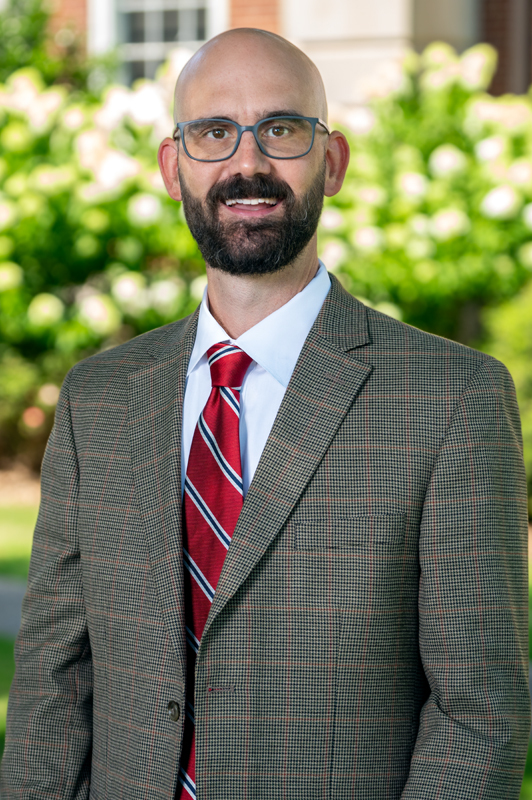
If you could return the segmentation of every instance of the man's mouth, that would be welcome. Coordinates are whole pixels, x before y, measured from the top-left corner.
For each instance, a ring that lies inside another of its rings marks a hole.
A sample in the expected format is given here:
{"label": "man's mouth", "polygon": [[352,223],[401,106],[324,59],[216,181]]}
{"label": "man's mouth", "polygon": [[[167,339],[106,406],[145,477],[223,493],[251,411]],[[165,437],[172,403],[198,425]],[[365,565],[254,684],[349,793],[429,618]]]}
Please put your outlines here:
{"label": "man's mouth", "polygon": [[228,199],[221,201],[231,212],[255,217],[269,214],[283,201],[279,198],[265,197],[246,197],[248,198]]}
{"label": "man's mouth", "polygon": [[245,198],[239,199],[226,200],[225,203],[227,206],[242,205],[249,205],[254,206],[264,204],[272,206],[277,204],[278,200],[273,198]]}

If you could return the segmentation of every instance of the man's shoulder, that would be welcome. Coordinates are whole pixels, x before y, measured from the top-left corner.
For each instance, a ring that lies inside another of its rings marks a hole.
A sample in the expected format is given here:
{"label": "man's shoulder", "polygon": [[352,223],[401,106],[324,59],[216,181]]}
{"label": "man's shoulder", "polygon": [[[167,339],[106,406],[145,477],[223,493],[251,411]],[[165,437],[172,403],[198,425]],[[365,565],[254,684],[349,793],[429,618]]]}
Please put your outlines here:
{"label": "man's shoulder", "polygon": [[139,335],[121,344],[102,351],[78,362],[71,370],[69,374],[71,380],[89,380],[93,382],[111,373],[117,378],[122,374],[126,375],[160,359],[174,355],[179,358],[183,346],[186,334],[194,323],[196,314],[192,315]]}

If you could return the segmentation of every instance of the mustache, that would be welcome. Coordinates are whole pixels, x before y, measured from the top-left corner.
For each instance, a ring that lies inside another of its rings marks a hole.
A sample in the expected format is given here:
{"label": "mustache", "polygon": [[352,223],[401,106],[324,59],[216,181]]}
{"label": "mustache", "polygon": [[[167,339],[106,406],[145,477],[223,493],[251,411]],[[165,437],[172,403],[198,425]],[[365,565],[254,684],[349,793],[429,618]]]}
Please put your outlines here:
{"label": "mustache", "polygon": [[295,198],[293,190],[285,181],[265,175],[258,174],[248,179],[238,175],[216,183],[208,192],[206,198],[207,203],[214,209],[219,202],[257,197],[272,198],[293,202]]}

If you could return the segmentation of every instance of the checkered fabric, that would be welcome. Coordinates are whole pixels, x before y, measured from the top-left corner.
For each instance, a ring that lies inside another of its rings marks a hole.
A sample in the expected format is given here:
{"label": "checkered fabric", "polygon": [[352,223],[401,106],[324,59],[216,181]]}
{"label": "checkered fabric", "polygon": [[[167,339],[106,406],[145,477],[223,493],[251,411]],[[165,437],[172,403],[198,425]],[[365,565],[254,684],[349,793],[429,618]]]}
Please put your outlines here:
{"label": "checkered fabric", "polygon": [[196,797],[194,711],[194,675],[196,656],[231,538],[243,505],[243,489],[239,432],[240,410],[240,391],[244,376],[252,360],[246,353],[234,345],[220,343],[213,346],[207,352],[211,375],[212,390],[198,421],[192,441],[185,481],[183,547],[187,657],[186,719],[179,777],[181,788],[178,798]]}
{"label": "checkered fabric", "polygon": [[[199,800],[327,800],[518,800],[529,735],[527,612],[527,498],[518,412],[512,381],[503,365],[481,353],[409,327],[359,303],[332,277],[331,289],[302,350],[248,492],[226,556],[196,660],[196,791]],[[1,800],[53,797],[63,800],[173,800],[177,787],[185,705],[186,655],[180,488],[181,419],[187,369],[196,334],[197,314],[78,363],[65,380],[43,466],[42,495],[8,709],[6,745],[0,780]]]}

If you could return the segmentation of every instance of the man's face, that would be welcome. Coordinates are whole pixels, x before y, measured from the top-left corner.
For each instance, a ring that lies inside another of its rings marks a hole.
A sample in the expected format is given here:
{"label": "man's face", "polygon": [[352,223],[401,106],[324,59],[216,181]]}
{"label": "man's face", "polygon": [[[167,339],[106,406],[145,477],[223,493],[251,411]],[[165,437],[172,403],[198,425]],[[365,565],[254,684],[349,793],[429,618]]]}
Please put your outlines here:
{"label": "man's face", "polygon": [[[322,208],[325,182],[325,130],[317,125],[314,146],[308,155],[296,159],[282,160],[269,158],[260,151],[251,132],[243,133],[238,149],[231,158],[220,162],[199,162],[189,158],[179,143],[179,184],[187,222],[208,266],[234,274],[262,274],[276,271],[291,263],[314,237]],[[242,46],[233,57],[226,56],[217,70],[208,64],[199,70],[178,109],[179,121],[206,118],[227,118],[244,125],[253,124],[261,119],[278,114],[320,115],[320,110],[304,90],[299,77],[283,68],[266,48],[254,52]],[[268,200],[252,204],[241,202],[246,200]]]}
{"label": "man's face", "polygon": [[[259,173],[248,179],[238,175],[215,183],[208,192],[204,201],[195,197],[181,174],[180,179],[184,210],[187,222],[205,260],[211,267],[236,275],[273,273],[291,263],[308,244],[316,231],[323,204],[325,177],[324,163],[308,189],[298,198],[288,183],[283,179]],[[257,200],[261,198],[276,202],[256,205],[271,207],[282,203],[281,215],[259,214],[254,216],[240,213],[241,209],[248,210],[242,200]],[[220,205],[235,209],[241,218],[227,219],[220,213]]]}

